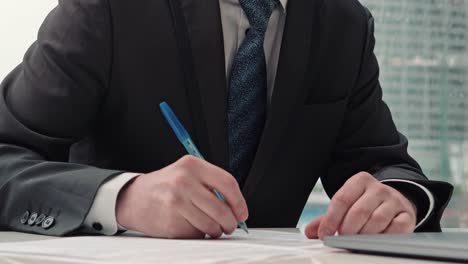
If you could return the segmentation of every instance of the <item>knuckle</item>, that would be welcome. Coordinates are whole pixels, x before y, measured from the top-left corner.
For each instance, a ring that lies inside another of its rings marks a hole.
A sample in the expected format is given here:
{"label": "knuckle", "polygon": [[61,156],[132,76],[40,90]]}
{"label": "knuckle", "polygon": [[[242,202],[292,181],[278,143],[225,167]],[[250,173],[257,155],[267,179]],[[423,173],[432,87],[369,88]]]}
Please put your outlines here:
{"label": "knuckle", "polygon": [[381,183],[377,183],[379,184],[375,184],[374,189],[375,192],[377,196],[384,196],[386,197],[394,195],[389,187]]}
{"label": "knuckle", "polygon": [[181,206],[183,202],[182,196],[175,192],[171,192],[169,193],[168,193],[166,198],[166,202],[169,207],[174,207],[176,208]]}
{"label": "knuckle", "polygon": [[367,172],[362,171],[364,172],[358,172],[360,173],[356,174],[356,178],[362,180],[368,180],[374,177],[369,173]]}
{"label": "knuckle", "polygon": [[361,186],[366,185],[370,182],[374,181],[375,179],[372,175],[367,172],[360,172],[355,175],[355,176],[351,178],[351,182],[354,184],[361,185]]}
{"label": "knuckle", "polygon": [[198,164],[199,160],[195,157],[191,155],[185,155],[179,160],[181,165],[184,167],[187,167],[192,168],[196,166]]}
{"label": "knuckle", "polygon": [[371,180],[375,180],[374,176],[371,174],[367,172],[361,172],[361,174],[364,179]]}
{"label": "knuckle", "polygon": [[188,187],[189,183],[188,184],[189,178],[187,175],[188,174],[181,173],[173,177],[172,181],[175,187],[179,189],[183,189],[187,187]]}
{"label": "knuckle", "polygon": [[356,207],[358,208],[353,208],[350,210],[350,214],[353,219],[365,219],[372,213],[371,210],[365,207]]}
{"label": "knuckle", "polygon": [[411,209],[412,206],[410,201],[407,198],[397,191],[393,192],[390,192],[389,196],[396,207],[407,209]]}
{"label": "knuckle", "polygon": [[409,217],[404,216],[404,217],[402,216],[400,217],[398,217],[393,220],[393,222],[394,224],[403,228],[409,226],[411,226],[412,221],[411,221]]}
{"label": "knuckle", "polygon": [[228,208],[225,206],[219,206],[216,210],[215,216],[217,219],[218,220],[222,221],[229,218],[230,213]]}
{"label": "knuckle", "polygon": [[382,192],[390,194],[395,194],[398,192],[391,187],[389,187],[389,186],[379,182],[379,183],[375,184],[377,185],[377,189]]}
{"label": "knuckle", "polygon": [[338,192],[332,200],[340,205],[344,207],[346,207],[350,206],[352,201],[351,202],[351,197],[350,197],[344,192],[340,192],[339,194]]}
{"label": "knuckle", "polygon": [[175,172],[174,174],[180,176],[186,176],[191,175],[192,170],[191,169],[191,168],[184,166],[179,166]]}
{"label": "knuckle", "polygon": [[226,176],[224,180],[224,185],[230,190],[235,190],[239,188],[239,186],[237,180],[232,176]]}
{"label": "knuckle", "polygon": [[373,221],[378,224],[383,224],[387,222],[388,221],[388,217],[385,213],[381,212],[374,212],[374,214],[372,216]]}

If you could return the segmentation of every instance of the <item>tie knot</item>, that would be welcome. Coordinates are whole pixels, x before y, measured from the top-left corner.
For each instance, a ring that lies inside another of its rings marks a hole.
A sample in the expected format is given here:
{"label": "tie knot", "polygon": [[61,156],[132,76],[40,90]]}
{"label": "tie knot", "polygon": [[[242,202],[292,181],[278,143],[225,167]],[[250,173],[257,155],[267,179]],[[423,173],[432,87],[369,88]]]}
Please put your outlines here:
{"label": "tie knot", "polygon": [[240,4],[246,15],[252,28],[256,29],[264,34],[267,28],[269,20],[273,11],[276,7],[278,3],[278,0],[239,0]]}

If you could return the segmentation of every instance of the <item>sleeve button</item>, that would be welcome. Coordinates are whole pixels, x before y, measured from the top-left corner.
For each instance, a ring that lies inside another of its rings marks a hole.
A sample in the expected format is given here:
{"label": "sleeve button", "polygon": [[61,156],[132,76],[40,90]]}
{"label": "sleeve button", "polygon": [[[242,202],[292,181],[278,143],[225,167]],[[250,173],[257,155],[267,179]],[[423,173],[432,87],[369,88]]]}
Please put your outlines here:
{"label": "sleeve button", "polygon": [[25,211],[21,217],[20,221],[22,224],[26,224],[28,222],[30,213],[31,212],[27,211],[26,212]]}
{"label": "sleeve button", "polygon": [[29,218],[28,223],[28,224],[32,226],[33,225],[34,225],[38,217],[38,214],[36,213],[32,213]]}
{"label": "sleeve button", "polygon": [[104,228],[103,227],[102,224],[95,222],[97,223],[93,223],[92,226],[95,230],[100,231]]}
{"label": "sleeve button", "polygon": [[54,224],[55,220],[53,217],[50,216],[46,218],[42,223],[42,228],[47,229],[48,229]]}
{"label": "sleeve button", "polygon": [[42,214],[36,219],[35,224],[37,225],[41,225],[44,220],[45,220],[46,216],[43,214]]}

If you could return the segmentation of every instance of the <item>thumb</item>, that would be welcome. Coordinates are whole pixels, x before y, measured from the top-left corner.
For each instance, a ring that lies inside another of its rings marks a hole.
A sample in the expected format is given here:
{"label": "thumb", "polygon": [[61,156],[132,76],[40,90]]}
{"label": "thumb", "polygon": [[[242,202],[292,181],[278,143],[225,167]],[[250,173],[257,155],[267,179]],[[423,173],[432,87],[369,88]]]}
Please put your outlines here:
{"label": "thumb", "polygon": [[322,219],[324,215],[321,215],[306,226],[305,230],[305,234],[307,238],[312,239],[317,239],[318,237],[318,230]]}

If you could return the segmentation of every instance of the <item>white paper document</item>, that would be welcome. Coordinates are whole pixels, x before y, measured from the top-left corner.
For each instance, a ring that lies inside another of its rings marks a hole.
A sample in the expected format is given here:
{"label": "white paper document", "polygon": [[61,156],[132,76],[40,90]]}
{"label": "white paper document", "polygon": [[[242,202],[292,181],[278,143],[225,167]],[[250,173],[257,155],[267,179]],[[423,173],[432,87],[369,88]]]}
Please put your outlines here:
{"label": "white paper document", "polygon": [[22,260],[29,259],[41,259],[48,263],[174,263],[290,263],[311,263],[313,256],[330,253],[334,250],[324,247],[321,241],[307,239],[302,234],[260,230],[251,230],[250,235],[238,230],[232,235],[215,240],[211,239],[197,240],[179,240],[157,239],[134,235],[126,235],[110,237],[76,237],[27,242],[5,243],[0,243],[0,259],[9,257],[14,260],[18,257]]}

